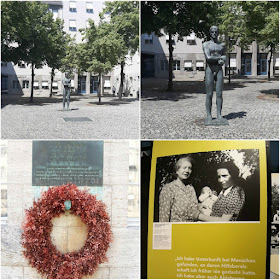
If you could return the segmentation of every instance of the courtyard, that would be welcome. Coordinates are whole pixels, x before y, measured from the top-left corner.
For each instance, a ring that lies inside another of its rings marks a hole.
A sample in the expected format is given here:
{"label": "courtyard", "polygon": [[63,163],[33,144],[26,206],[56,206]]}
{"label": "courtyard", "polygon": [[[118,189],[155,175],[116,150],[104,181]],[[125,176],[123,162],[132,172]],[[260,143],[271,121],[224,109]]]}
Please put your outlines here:
{"label": "courtyard", "polygon": [[139,139],[139,100],[134,98],[124,97],[120,100],[116,97],[102,97],[102,101],[99,105],[97,96],[87,95],[79,95],[71,96],[70,111],[63,111],[62,99],[61,95],[50,98],[46,96],[34,96],[33,103],[29,103],[29,96],[25,96],[2,94],[2,107],[1,111],[2,121],[2,139]]}
{"label": "courtyard", "polygon": [[[206,115],[205,100],[205,88],[203,80],[195,80],[182,81],[178,79],[174,81],[174,88],[173,92],[166,91],[167,85],[167,80],[146,79],[142,79],[141,119],[141,138],[144,139],[278,139],[279,135],[279,83],[277,79],[269,81],[265,78],[246,78],[232,79],[230,85],[225,78],[223,97],[223,107],[222,114],[229,122],[229,126],[204,126],[204,119]],[[216,118],[216,97],[214,92],[212,110],[212,117]]]}

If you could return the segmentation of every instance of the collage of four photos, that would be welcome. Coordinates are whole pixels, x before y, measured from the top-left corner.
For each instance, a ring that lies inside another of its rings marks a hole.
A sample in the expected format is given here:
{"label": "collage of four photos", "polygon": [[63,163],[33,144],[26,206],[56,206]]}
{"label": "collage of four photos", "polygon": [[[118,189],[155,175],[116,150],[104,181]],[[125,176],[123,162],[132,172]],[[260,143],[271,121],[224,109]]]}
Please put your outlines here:
{"label": "collage of four photos", "polygon": [[71,1],[1,1],[1,278],[6,279],[279,279],[279,1]]}

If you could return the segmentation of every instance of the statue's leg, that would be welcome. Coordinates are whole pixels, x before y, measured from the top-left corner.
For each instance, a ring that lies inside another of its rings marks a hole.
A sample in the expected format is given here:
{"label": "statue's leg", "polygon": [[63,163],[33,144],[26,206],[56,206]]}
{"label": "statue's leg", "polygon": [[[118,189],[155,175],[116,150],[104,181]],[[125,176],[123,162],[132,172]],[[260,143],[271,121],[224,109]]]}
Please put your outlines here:
{"label": "statue's leg", "polygon": [[65,102],[66,92],[65,87],[63,87],[63,110],[65,110]]}
{"label": "statue's leg", "polygon": [[205,79],[206,95],[206,112],[207,116],[206,118],[206,122],[212,120],[211,112],[212,106],[213,88],[214,79],[213,74],[209,66],[206,67],[205,75]]}
{"label": "statue's leg", "polygon": [[70,100],[70,90],[68,87],[67,92],[67,110],[69,110]]}
{"label": "statue's leg", "polygon": [[223,72],[222,68],[218,71],[217,75],[216,88],[216,95],[217,113],[217,120],[219,125],[228,125],[228,120],[222,117],[222,113],[223,97],[223,83],[224,85],[223,76]]}
{"label": "statue's leg", "polygon": [[216,95],[217,113],[217,117],[218,119],[222,119],[221,112],[222,110],[223,98],[222,94],[223,90],[223,71],[224,70],[220,69],[217,74],[216,89]]}

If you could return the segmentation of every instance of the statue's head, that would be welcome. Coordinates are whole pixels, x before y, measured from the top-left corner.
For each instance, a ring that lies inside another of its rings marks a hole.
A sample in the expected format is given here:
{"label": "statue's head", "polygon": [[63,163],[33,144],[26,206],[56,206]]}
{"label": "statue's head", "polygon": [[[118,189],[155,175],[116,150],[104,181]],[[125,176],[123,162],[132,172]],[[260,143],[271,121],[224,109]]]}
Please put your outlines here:
{"label": "statue's head", "polygon": [[211,26],[210,29],[210,37],[213,39],[217,39],[219,32],[219,28],[216,26]]}
{"label": "statue's head", "polygon": [[68,79],[70,79],[70,73],[69,72],[65,72],[65,77]]}

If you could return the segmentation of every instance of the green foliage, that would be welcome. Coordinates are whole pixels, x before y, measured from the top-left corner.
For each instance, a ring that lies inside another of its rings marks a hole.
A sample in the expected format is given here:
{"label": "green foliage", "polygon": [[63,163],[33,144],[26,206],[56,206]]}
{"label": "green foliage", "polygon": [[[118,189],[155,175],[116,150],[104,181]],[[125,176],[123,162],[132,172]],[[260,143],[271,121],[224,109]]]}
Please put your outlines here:
{"label": "green foliage", "polygon": [[277,213],[277,210],[279,210],[279,184],[275,184],[273,185],[272,186],[272,190],[271,188],[272,194],[272,206],[271,204],[272,210],[272,218],[273,216],[273,215]]}
{"label": "green foliage", "polygon": [[81,44],[78,48],[79,68],[83,71],[105,74],[112,70],[113,66],[117,64],[120,57],[122,53],[124,46],[124,42],[119,34],[113,29],[111,24],[105,22],[97,26],[95,25],[93,21],[90,21],[90,28],[86,29],[83,31],[85,42]]}
{"label": "green foliage", "polygon": [[112,27],[122,38],[124,45],[120,58],[121,71],[120,76],[120,86],[118,94],[120,100],[122,97],[124,81],[124,76],[125,56],[129,54],[132,55],[138,50],[139,46],[139,2],[135,1],[105,1],[105,7],[102,13],[100,14],[101,22],[105,22],[107,17],[109,16],[109,20]]}
{"label": "green foliage", "polygon": [[48,11],[48,5],[39,1],[3,1],[2,4],[1,21],[2,27],[1,34],[2,60],[7,61],[11,61],[15,63],[22,61],[28,64],[31,64],[31,93],[30,100],[32,103],[33,95],[34,67],[35,68],[47,62],[52,69],[60,67],[61,63],[61,58],[65,55],[64,50],[66,41],[66,37],[63,31],[63,23],[58,19],[54,21],[52,12]]}
{"label": "green foliage", "polygon": [[65,49],[64,48],[65,55],[62,57],[61,62],[59,69],[62,72],[66,72],[70,74],[71,75],[73,75],[78,68],[78,58],[79,46],[76,44],[75,37],[74,38],[70,37],[71,36],[67,34],[66,42]]}
{"label": "green foliage", "polygon": [[106,0],[105,7],[103,11],[100,15],[101,21],[105,22],[106,15],[110,15],[110,23],[112,27],[122,38],[124,42],[123,56],[127,55],[128,53],[133,54],[138,50],[139,46],[139,3],[136,1],[115,1],[111,2]]}
{"label": "green foliage", "polygon": [[242,9],[240,2],[232,1],[225,1],[220,3],[218,11],[219,16],[218,17],[218,23],[220,34],[222,34],[221,38],[225,43],[226,51],[232,51],[234,46],[238,43],[239,45],[245,47],[252,42],[247,41],[247,37],[244,32],[245,24],[245,19],[246,15]]}
{"label": "green foliage", "polygon": [[241,47],[245,48],[255,40],[261,45],[266,48],[271,47],[275,48],[279,43],[279,1],[222,1],[219,6],[219,17],[218,17],[220,32],[224,35],[226,40],[230,37],[232,41],[232,45],[238,43]]}
{"label": "green foliage", "polygon": [[271,47],[275,48],[279,43],[279,1],[241,1],[242,10],[246,13],[245,26],[246,24],[246,33],[251,40],[257,40],[257,42],[265,47]]}
{"label": "green foliage", "polygon": [[[81,31],[85,38],[83,38],[85,42],[77,46],[78,68],[83,71],[91,72],[99,74],[99,80],[101,79],[101,75],[103,75],[111,71],[114,66],[118,64],[119,59],[123,52],[124,46],[124,42],[121,36],[114,30],[114,26],[110,23],[104,22],[96,26],[93,21],[89,21],[91,27]],[[98,92],[99,98],[99,102],[101,102],[100,82]]]}
{"label": "green foliage", "polygon": [[168,34],[177,34],[180,36],[186,36],[193,32],[200,38],[206,38],[209,32],[209,28],[216,22],[216,17],[215,17],[218,5],[216,2],[200,1],[196,2],[182,1],[149,1],[145,2],[142,2],[141,11],[141,33],[149,33],[154,32],[158,37],[163,35],[162,31]]}
{"label": "green foliage", "polygon": [[[153,32],[158,36],[162,36],[165,32],[170,37],[176,34],[181,38],[195,32],[198,38],[206,38],[209,32],[209,27],[216,22],[216,15],[218,6],[217,2],[207,1],[148,1],[142,2],[141,9],[141,32],[149,34]],[[173,87],[172,80],[172,72],[173,50],[174,48],[169,39],[169,75],[168,90],[172,91]]]}

